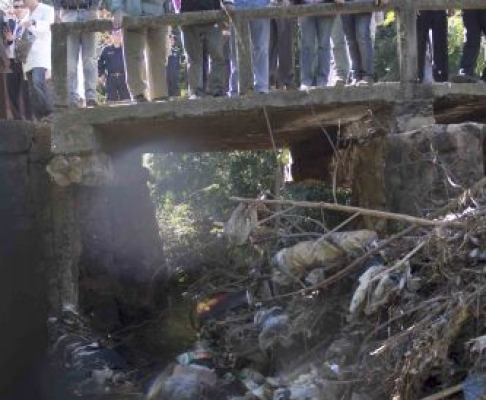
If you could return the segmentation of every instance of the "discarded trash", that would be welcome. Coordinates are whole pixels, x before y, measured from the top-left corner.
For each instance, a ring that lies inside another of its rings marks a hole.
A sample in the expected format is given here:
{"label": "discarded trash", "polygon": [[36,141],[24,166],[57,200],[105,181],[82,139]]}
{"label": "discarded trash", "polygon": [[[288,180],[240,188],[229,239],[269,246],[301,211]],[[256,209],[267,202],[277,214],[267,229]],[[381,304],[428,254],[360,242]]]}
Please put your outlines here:
{"label": "discarded trash", "polygon": [[463,389],[465,400],[482,400],[486,394],[486,375],[482,374],[473,374],[469,375],[463,383]]}
{"label": "discarded trash", "polygon": [[212,370],[203,366],[193,365],[181,366],[183,365],[176,365],[173,370],[172,374],[166,378],[163,374],[157,378],[150,388],[147,396],[147,400],[191,400],[206,397],[211,398],[211,393],[215,386],[217,381],[216,373]]}
{"label": "discarded trash", "polygon": [[224,233],[227,237],[230,243],[237,246],[242,245],[247,241],[252,231],[257,226],[257,210],[254,206],[241,203],[236,208],[231,215],[224,227]]}
{"label": "discarded trash", "polygon": [[274,257],[272,261],[274,266],[273,277],[274,281],[283,285],[292,283],[291,276],[301,280],[307,272],[313,269],[321,267],[328,271],[334,269],[341,267],[351,260],[366,252],[370,247],[378,238],[376,232],[365,230],[342,232],[333,233],[325,238],[321,238],[315,241],[307,241],[301,242],[291,247],[280,250]]}
{"label": "discarded trash", "polygon": [[272,347],[276,344],[279,343],[285,347],[292,345],[290,324],[288,315],[283,314],[283,310],[279,307],[274,307],[270,309],[258,311],[255,315],[255,323],[260,331],[258,338],[259,345],[262,350],[266,350]]}

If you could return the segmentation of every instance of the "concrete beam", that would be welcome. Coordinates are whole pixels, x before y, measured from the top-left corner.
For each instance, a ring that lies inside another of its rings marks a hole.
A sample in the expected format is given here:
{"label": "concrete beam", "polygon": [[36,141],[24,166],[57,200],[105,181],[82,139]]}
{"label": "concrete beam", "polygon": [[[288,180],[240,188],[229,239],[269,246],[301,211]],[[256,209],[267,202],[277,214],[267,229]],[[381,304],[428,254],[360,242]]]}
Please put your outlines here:
{"label": "concrete beam", "polygon": [[392,114],[396,104],[412,103],[433,105],[438,99],[449,99],[453,104],[455,99],[462,99],[466,96],[477,103],[486,102],[486,92],[483,84],[439,84],[429,85],[389,83],[379,83],[369,87],[320,88],[306,92],[273,92],[266,95],[252,94],[235,98],[209,98],[194,100],[180,99],[164,102],[111,106],[107,105],[92,109],[75,109],[56,114],[52,149],[55,154],[68,154],[97,151],[116,152],[131,150],[141,152],[254,150],[272,148],[264,111],[269,115],[273,135],[278,146],[286,146],[314,135],[324,127],[349,124],[371,114]]}

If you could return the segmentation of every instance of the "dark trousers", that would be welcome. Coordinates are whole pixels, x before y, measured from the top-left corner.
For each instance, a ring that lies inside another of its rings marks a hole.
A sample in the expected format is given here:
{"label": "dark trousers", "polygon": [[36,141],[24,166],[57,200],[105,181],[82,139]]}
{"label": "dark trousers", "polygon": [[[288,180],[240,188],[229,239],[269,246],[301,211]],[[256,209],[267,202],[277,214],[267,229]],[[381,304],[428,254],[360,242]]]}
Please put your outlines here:
{"label": "dark trousers", "polygon": [[6,90],[6,73],[0,73],[0,119],[6,119],[7,117],[7,107],[8,101]]}
{"label": "dark trousers", "polygon": [[422,82],[424,74],[426,49],[430,30],[432,31],[433,55],[433,74],[435,82],[446,82],[448,79],[448,51],[447,40],[448,30],[447,15],[445,11],[421,11],[417,19],[418,62],[418,67],[419,81]]}
{"label": "dark trousers", "polygon": [[27,77],[34,116],[39,119],[49,115],[52,113],[52,104],[50,86],[46,79],[46,74],[47,70],[44,68],[34,68],[27,72]]}
{"label": "dark trousers", "polygon": [[465,42],[463,47],[463,51],[460,63],[460,69],[467,75],[473,76],[475,71],[477,59],[479,54],[481,41],[481,34],[486,34],[486,10],[473,9],[471,10],[464,10],[462,15],[466,34],[465,35]]}
{"label": "dark trousers", "polygon": [[277,88],[288,87],[290,88],[294,86],[294,66],[293,43],[293,36],[294,28],[296,24],[296,20],[292,18],[287,18],[283,19],[272,19],[270,22],[270,47],[269,52],[270,86],[274,86]]}
{"label": "dark trousers", "polygon": [[114,75],[108,75],[106,79],[106,101],[117,101],[128,100],[130,99],[130,95],[126,81],[125,74],[118,74]]}
{"label": "dark trousers", "polygon": [[181,95],[180,82],[180,76],[181,68],[180,59],[177,54],[172,54],[168,56],[167,67],[167,79],[168,95],[172,97],[177,97]]}
{"label": "dark trousers", "polygon": [[10,108],[13,119],[19,120],[24,119],[32,119],[32,112],[31,108],[27,82],[24,77],[22,63],[12,59],[10,61],[10,66],[11,72],[6,75],[6,79]]}

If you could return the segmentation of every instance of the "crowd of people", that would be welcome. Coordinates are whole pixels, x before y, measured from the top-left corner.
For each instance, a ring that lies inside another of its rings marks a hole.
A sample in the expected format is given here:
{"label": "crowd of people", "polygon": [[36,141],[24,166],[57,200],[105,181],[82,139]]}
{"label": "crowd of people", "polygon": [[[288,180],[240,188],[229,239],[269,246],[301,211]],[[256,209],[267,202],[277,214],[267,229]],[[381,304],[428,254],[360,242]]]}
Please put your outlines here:
{"label": "crowd of people", "polygon": [[[110,42],[97,58],[97,35],[93,32],[73,32],[69,34],[67,58],[70,100],[71,107],[94,107],[98,105],[98,85],[105,87],[106,101],[128,101],[140,102],[168,100],[172,94],[170,88],[179,84],[180,75],[168,61],[170,57],[170,32],[168,27],[149,27],[142,30],[129,28],[121,30],[122,16],[159,16],[171,12],[181,13],[223,9],[231,16],[233,11],[271,6],[290,7],[294,4],[339,3],[362,0],[290,0],[111,0],[110,8],[116,30],[112,33]],[[374,81],[374,27],[376,23],[373,12],[335,16],[311,16],[273,20],[257,19],[249,21],[251,45],[250,50],[255,92],[266,93],[273,88],[309,90],[314,87],[353,85],[360,86],[372,85]],[[51,66],[51,24],[58,22],[83,22],[97,19],[102,0],[55,0],[52,6],[33,0],[13,0],[11,11],[0,14],[3,32],[0,50],[0,72],[5,73],[11,116],[15,119],[49,119],[52,112],[52,103],[49,85]],[[182,41],[187,63],[187,96],[192,99],[208,96],[238,96],[238,50],[236,45],[240,39],[237,29],[225,23],[202,23],[182,26]],[[448,41],[448,11],[422,11],[417,15],[418,81],[423,82],[428,47],[432,58],[433,79],[437,82],[449,81]],[[466,33],[458,73],[450,80],[458,82],[476,82],[475,71],[481,44],[482,35],[486,35],[486,10],[472,9],[461,12]],[[300,31],[299,52],[299,80],[294,77],[294,49],[296,25]],[[80,89],[79,80],[81,71],[84,89]]]}

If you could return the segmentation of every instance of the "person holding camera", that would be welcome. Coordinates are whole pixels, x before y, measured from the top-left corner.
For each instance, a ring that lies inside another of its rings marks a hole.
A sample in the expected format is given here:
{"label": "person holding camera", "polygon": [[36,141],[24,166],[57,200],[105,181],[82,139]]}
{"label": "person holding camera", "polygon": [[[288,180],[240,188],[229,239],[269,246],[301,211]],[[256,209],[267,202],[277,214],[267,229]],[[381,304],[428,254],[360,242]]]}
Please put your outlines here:
{"label": "person holding camera", "polygon": [[22,62],[16,56],[16,45],[21,39],[23,32],[22,24],[26,22],[29,16],[29,11],[22,0],[14,0],[12,13],[10,18],[5,21],[3,27],[3,33],[6,46],[7,55],[9,59],[10,71],[6,75],[6,79],[7,91],[12,118],[16,120],[27,119],[31,119],[32,115],[29,98],[27,81],[25,80]]}

